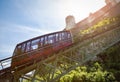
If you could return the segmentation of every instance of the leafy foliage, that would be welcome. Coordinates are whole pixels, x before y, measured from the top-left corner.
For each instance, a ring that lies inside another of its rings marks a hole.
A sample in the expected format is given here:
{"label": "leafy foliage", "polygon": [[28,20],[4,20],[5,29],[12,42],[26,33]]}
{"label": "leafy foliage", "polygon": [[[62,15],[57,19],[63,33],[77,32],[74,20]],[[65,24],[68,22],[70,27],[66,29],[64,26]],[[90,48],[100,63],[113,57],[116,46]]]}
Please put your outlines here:
{"label": "leafy foliage", "polygon": [[60,78],[61,79],[57,82],[108,82],[116,80],[115,79],[114,75],[110,72],[104,71],[100,65],[99,63],[95,63],[94,66],[90,67],[92,68],[85,67],[87,66],[78,67],[74,70],[73,70],[66,75]]}
{"label": "leafy foliage", "polygon": [[120,56],[120,51],[119,53],[120,47],[120,41],[119,43],[108,49],[104,52],[99,55],[99,57],[101,60],[101,61],[103,68],[113,73],[117,81],[120,81],[120,77],[119,79],[120,75],[120,58],[119,60]]}
{"label": "leafy foliage", "polygon": [[[110,18],[105,18],[94,25],[90,27],[88,27],[88,28],[84,30],[80,30],[80,34],[85,35],[83,34],[88,34],[97,30],[98,29],[102,28],[109,25],[110,24],[114,23],[118,21],[119,21],[119,17],[112,17]],[[105,27],[105,29],[106,29],[106,28]]]}

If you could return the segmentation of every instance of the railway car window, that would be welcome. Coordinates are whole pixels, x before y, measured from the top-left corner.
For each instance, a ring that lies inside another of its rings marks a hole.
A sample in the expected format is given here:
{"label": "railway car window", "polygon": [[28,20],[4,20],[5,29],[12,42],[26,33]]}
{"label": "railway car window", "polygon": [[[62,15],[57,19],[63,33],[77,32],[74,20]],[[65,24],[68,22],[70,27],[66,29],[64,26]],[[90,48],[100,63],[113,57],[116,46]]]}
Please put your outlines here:
{"label": "railway car window", "polygon": [[32,42],[27,42],[26,48],[26,52],[30,51],[31,48],[30,43]]}
{"label": "railway car window", "polygon": [[57,42],[59,37],[57,33],[56,35],[56,40]]}
{"label": "railway car window", "polygon": [[62,40],[62,37],[60,32],[59,35],[59,40]]}
{"label": "railway car window", "polygon": [[67,39],[67,32],[64,33],[64,38]]}
{"label": "railway car window", "polygon": [[62,33],[62,39],[65,39],[65,33]]}
{"label": "railway car window", "polygon": [[32,40],[32,44],[30,45],[35,45],[39,43],[40,39],[34,39],[36,40]]}
{"label": "railway car window", "polygon": [[45,45],[49,44],[48,43],[48,36],[45,36]]}
{"label": "railway car window", "polygon": [[38,48],[38,46],[40,39],[35,39],[37,40],[33,40],[31,46],[31,47],[33,50]]}
{"label": "railway car window", "polygon": [[23,43],[22,46],[22,52],[25,52],[25,49],[26,43]]}
{"label": "railway car window", "polygon": [[71,34],[69,32],[68,34],[68,38],[71,38]]}
{"label": "railway car window", "polygon": [[53,37],[53,44],[55,42],[56,38],[56,34],[54,34]]}
{"label": "railway car window", "polygon": [[42,47],[44,44],[44,37],[41,37],[40,41],[39,45],[40,43],[39,47]]}
{"label": "railway car window", "polygon": [[21,45],[20,45],[18,46],[17,47],[17,48],[21,48]]}
{"label": "railway car window", "polygon": [[33,50],[38,48],[38,45],[33,45],[32,48]]}
{"label": "railway car window", "polygon": [[51,43],[49,44],[53,43],[53,36],[55,35],[49,35],[48,38],[48,43]]}
{"label": "railway car window", "polygon": [[17,47],[17,48],[15,52],[15,55],[19,55],[23,53],[21,47],[23,46],[20,45],[18,46]]}

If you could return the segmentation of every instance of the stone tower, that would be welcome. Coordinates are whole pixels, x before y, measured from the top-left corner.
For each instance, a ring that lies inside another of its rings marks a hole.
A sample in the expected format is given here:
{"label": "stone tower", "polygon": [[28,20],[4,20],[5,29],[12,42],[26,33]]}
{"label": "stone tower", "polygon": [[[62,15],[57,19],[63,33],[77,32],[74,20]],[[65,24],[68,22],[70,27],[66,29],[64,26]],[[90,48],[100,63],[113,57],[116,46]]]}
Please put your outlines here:
{"label": "stone tower", "polygon": [[70,15],[66,17],[66,30],[70,30],[69,29],[74,27],[75,25],[75,20],[74,16]]}

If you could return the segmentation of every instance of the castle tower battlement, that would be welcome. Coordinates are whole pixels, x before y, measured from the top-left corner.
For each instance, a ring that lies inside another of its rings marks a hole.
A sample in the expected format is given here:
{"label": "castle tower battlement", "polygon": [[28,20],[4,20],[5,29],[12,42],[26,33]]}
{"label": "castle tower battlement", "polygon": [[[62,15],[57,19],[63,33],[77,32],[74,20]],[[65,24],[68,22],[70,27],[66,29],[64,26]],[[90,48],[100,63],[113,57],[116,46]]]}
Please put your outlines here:
{"label": "castle tower battlement", "polygon": [[75,25],[75,20],[74,16],[70,15],[66,17],[66,28],[67,30],[74,27]]}
{"label": "castle tower battlement", "polygon": [[113,6],[120,2],[120,0],[105,0],[106,5],[111,4]]}

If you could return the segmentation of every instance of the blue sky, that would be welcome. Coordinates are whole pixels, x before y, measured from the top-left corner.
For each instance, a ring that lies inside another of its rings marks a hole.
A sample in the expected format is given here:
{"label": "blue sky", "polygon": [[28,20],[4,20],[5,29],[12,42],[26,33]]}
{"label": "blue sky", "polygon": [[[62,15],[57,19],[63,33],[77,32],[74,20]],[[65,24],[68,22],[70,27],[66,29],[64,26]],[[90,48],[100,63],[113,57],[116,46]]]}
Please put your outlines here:
{"label": "blue sky", "polygon": [[75,17],[76,21],[77,22],[88,16],[90,12],[94,12],[104,6],[105,4],[104,0],[0,0],[0,59],[6,58],[7,57],[12,56],[12,54],[16,45],[17,44],[24,41],[34,37],[39,36],[44,34],[62,30],[65,28],[65,17],[69,15],[73,15]]}

